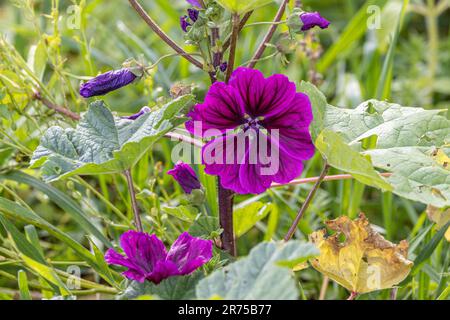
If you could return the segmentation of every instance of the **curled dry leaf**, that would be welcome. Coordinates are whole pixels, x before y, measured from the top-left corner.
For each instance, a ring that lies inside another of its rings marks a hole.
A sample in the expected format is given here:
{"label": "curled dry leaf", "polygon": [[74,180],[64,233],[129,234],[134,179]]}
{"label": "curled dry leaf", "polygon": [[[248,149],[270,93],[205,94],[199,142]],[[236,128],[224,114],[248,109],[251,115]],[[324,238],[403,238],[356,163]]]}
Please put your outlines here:
{"label": "curled dry leaf", "polygon": [[[312,266],[319,271],[352,292],[365,293],[382,289],[390,288],[404,280],[412,268],[413,263],[407,259],[408,243],[404,240],[397,245],[386,240],[379,234],[373,230],[364,214],[360,214],[359,218],[352,220],[346,216],[326,222],[327,226],[337,233],[326,238],[326,230],[322,229],[311,234],[309,239],[320,249],[320,255],[316,258],[311,260]],[[342,236],[346,240],[340,241]]]}
{"label": "curled dry leaf", "polygon": [[[440,229],[444,227],[450,220],[450,208],[438,208],[431,205],[429,205],[426,210],[428,217],[432,222],[436,223],[437,228]],[[446,239],[450,242],[450,226],[446,231],[445,235]]]}

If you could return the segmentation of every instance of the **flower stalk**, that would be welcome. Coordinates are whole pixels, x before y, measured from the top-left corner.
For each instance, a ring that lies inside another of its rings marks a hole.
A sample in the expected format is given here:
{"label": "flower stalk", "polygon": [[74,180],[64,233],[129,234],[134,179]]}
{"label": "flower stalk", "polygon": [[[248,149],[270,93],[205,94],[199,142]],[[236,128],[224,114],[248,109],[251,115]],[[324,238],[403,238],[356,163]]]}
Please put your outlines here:
{"label": "flower stalk", "polygon": [[143,232],[143,228],[140,216],[139,208],[137,202],[134,186],[130,169],[124,170],[124,174],[126,178],[132,206],[134,222],[135,227],[136,227],[139,232]]}
{"label": "flower stalk", "polygon": [[187,60],[197,67],[203,70],[203,63],[199,61],[185,51],[160,28],[156,23],[145,11],[139,3],[135,0],[129,0],[129,3],[153,31],[167,44],[175,51],[182,56]]}
{"label": "flower stalk", "polygon": [[240,19],[238,14],[233,14],[232,19],[232,30],[229,55],[228,63],[226,73],[225,81],[227,84],[229,80],[234,69],[234,65],[236,52],[236,47],[238,38],[240,22]]}
{"label": "flower stalk", "polygon": [[310,191],[306,199],[298,213],[288,232],[284,238],[286,242],[290,240],[293,236],[301,219],[308,208],[310,204],[321,184],[328,172],[330,167],[328,163],[325,160],[325,163],[321,173],[319,177],[313,187]]}

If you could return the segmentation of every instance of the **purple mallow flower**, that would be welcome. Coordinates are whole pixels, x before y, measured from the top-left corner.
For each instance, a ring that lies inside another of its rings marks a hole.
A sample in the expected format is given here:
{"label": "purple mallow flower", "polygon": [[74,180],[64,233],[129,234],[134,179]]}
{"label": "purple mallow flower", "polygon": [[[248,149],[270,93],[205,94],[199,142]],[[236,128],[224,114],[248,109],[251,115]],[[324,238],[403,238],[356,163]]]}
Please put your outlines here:
{"label": "purple mallow flower", "polygon": [[103,95],[107,93],[120,88],[129,84],[134,81],[137,77],[134,73],[127,68],[122,68],[122,69],[110,71],[100,75],[82,84],[80,88],[80,95],[86,98],[90,97],[95,96]]}
{"label": "purple mallow flower", "polygon": [[181,29],[185,32],[189,31],[187,29],[187,28],[192,25],[187,21],[188,16],[187,18],[186,14],[185,16],[181,16],[180,19],[180,23]]}
{"label": "purple mallow flower", "polygon": [[139,118],[141,116],[147,113],[150,113],[151,111],[151,110],[148,106],[143,106],[139,112],[134,114],[130,116],[127,116],[121,117],[122,119],[135,120]]}
{"label": "purple mallow flower", "polygon": [[196,22],[199,16],[199,11],[195,9],[191,8],[190,8],[187,10],[189,18],[193,21],[191,22]]}
{"label": "purple mallow flower", "polygon": [[168,171],[167,174],[172,175],[175,180],[177,181],[184,191],[185,193],[190,194],[192,190],[201,188],[201,184],[197,177],[195,171],[187,164],[179,161],[174,168]]}
{"label": "purple mallow flower", "polygon": [[319,12],[308,13],[308,12],[300,15],[300,20],[302,21],[303,25],[301,29],[302,31],[306,31],[311,29],[316,26],[321,27],[319,28],[324,29],[329,26],[330,22],[321,16]]}
{"label": "purple mallow flower", "polygon": [[124,233],[120,238],[120,245],[126,255],[120,254],[113,249],[109,249],[105,255],[105,260],[108,264],[119,265],[129,269],[122,274],[130,279],[142,283],[147,280],[157,284],[168,277],[189,274],[196,270],[212,258],[212,251],[213,245],[212,241],[193,237],[186,232],[182,233],[172,245],[168,253],[163,243],[157,236],[132,230]]}
{"label": "purple mallow flower", "polygon": [[225,72],[228,66],[228,63],[226,62],[222,62],[219,67],[219,68],[221,72]]}
{"label": "purple mallow flower", "polygon": [[[264,192],[273,183],[287,183],[300,175],[303,170],[302,161],[309,159],[314,155],[314,148],[308,127],[313,119],[310,101],[307,95],[296,92],[296,85],[285,76],[277,73],[265,79],[260,71],[241,67],[235,70],[228,84],[217,82],[210,87],[203,104],[197,104],[189,114],[192,120],[186,123],[187,130],[195,135],[203,137],[215,136],[216,137],[203,146],[202,153],[206,173],[219,176],[222,186],[241,194]],[[268,151],[275,150],[276,156],[270,155],[272,167],[268,165],[267,156],[260,154],[252,158],[253,150],[259,150],[264,143]],[[246,138],[247,132],[255,132],[254,138]],[[216,133],[212,134],[210,129],[214,129]]]}

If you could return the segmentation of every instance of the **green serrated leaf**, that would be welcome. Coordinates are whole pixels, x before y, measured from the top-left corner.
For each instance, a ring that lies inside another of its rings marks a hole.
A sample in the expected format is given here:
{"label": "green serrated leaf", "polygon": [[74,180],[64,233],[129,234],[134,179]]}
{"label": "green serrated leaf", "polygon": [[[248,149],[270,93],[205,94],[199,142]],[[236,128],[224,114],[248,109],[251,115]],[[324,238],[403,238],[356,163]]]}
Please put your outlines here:
{"label": "green serrated leaf", "polygon": [[193,223],[188,230],[189,234],[194,237],[200,237],[208,239],[214,238],[215,235],[220,235],[221,231],[219,224],[219,221],[217,217],[208,216],[204,215],[200,215]]}
{"label": "green serrated leaf", "polygon": [[198,213],[198,209],[197,209],[193,206],[188,206],[180,205],[176,207],[162,206],[162,211],[179,219],[188,222],[193,222],[195,218]]}
{"label": "green serrated leaf", "polygon": [[185,121],[183,117],[176,117],[182,110],[190,106],[194,99],[192,95],[187,95],[174,100],[158,110],[143,115],[134,121],[115,117],[102,101],[92,102],[88,110],[81,119],[76,129],[64,129],[60,127],[50,127],[42,138],[40,144],[33,154],[31,162],[31,168],[42,167],[43,176],[46,182],[52,181],[75,175],[84,175],[107,174],[122,172],[137,163],[140,159],[160,137]]}
{"label": "green serrated leaf", "polygon": [[213,273],[199,282],[196,289],[197,298],[202,299],[207,299],[218,296],[224,299],[232,299],[241,300],[254,299],[258,300],[265,299],[269,300],[290,299],[297,299],[299,295],[296,281],[289,269],[277,264],[282,261],[291,261],[310,255],[310,245],[299,241],[291,241],[287,243],[264,242],[253,248],[248,256],[237,261]]}
{"label": "green serrated leaf", "polygon": [[266,5],[274,1],[272,0],[249,0],[245,1],[235,0],[216,0],[217,2],[218,3],[226,9],[234,13],[241,14],[258,8]]}

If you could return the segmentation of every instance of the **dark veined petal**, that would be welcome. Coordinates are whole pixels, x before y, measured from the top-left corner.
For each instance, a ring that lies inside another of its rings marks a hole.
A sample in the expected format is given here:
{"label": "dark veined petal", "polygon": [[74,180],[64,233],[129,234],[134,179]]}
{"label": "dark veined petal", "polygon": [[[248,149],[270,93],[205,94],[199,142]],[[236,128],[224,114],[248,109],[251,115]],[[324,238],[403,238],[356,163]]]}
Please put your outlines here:
{"label": "dark veined petal", "polygon": [[163,280],[169,277],[174,276],[180,275],[179,271],[176,264],[170,261],[166,260],[164,261],[158,261],[153,270],[151,274],[147,275],[147,279],[151,281],[156,284],[160,283]]}
{"label": "dark veined petal", "polygon": [[[197,104],[189,114],[192,120],[188,121],[186,124],[186,129],[191,133],[195,135],[204,137],[217,135],[217,132],[208,134],[206,131],[212,129],[220,130],[219,134],[224,132],[229,129],[233,129],[243,123],[244,113],[244,104],[238,91],[232,87],[221,82],[215,82],[210,88],[206,96],[203,104]],[[201,130],[194,127],[201,123]]]}
{"label": "dark veined petal", "polygon": [[201,188],[201,184],[197,177],[195,171],[187,164],[180,161],[176,164],[174,168],[168,171],[167,174],[172,175],[175,180],[177,181],[184,191],[186,193],[191,194],[192,190]]}
{"label": "dark veined petal", "polygon": [[306,31],[315,27],[316,26],[320,27],[322,29],[328,28],[330,22],[321,16],[319,12],[313,12],[311,13],[304,13],[300,15],[300,20],[302,21],[303,25],[301,29],[302,31]]}
{"label": "dark veined petal", "polygon": [[188,16],[187,18],[186,14],[185,16],[181,16],[180,19],[180,26],[183,31],[186,32],[188,31],[187,28],[192,25],[187,21]]}
{"label": "dark veined petal", "polygon": [[196,22],[199,16],[199,11],[195,9],[191,8],[187,9],[188,15],[192,22]]}
{"label": "dark veined petal", "polygon": [[162,241],[155,236],[157,235],[150,235],[146,233],[131,230],[124,233],[120,238],[120,243],[122,248],[130,261],[132,261],[134,265],[138,266],[148,273],[152,272],[153,269],[157,262],[166,258],[167,254],[166,249]]}
{"label": "dark veined petal", "polygon": [[212,250],[213,244],[211,240],[206,240],[199,238],[193,237],[186,232],[183,232],[173,244],[169,251],[167,260],[173,262],[177,267],[180,275],[185,275],[194,271],[212,258]]}
{"label": "dark veined petal", "polygon": [[134,73],[127,68],[123,68],[118,70],[110,71],[100,75],[82,84],[80,88],[80,95],[86,98],[90,97],[95,96],[103,95],[109,92],[113,91],[129,84],[134,81],[137,77]]}
{"label": "dark veined petal", "polygon": [[286,76],[279,74],[274,75],[266,79],[259,70],[240,67],[234,71],[230,80],[230,85],[237,89],[240,94],[245,105],[245,109],[246,113],[253,117],[263,116],[267,116],[285,109],[294,97],[296,92],[295,84],[289,80]]}
{"label": "dark veined petal", "polygon": [[130,279],[143,283],[147,275],[146,270],[136,265],[126,257],[118,253],[113,249],[108,249],[105,255],[105,261],[109,264],[121,266],[128,268],[128,270],[123,273],[126,277]]}

